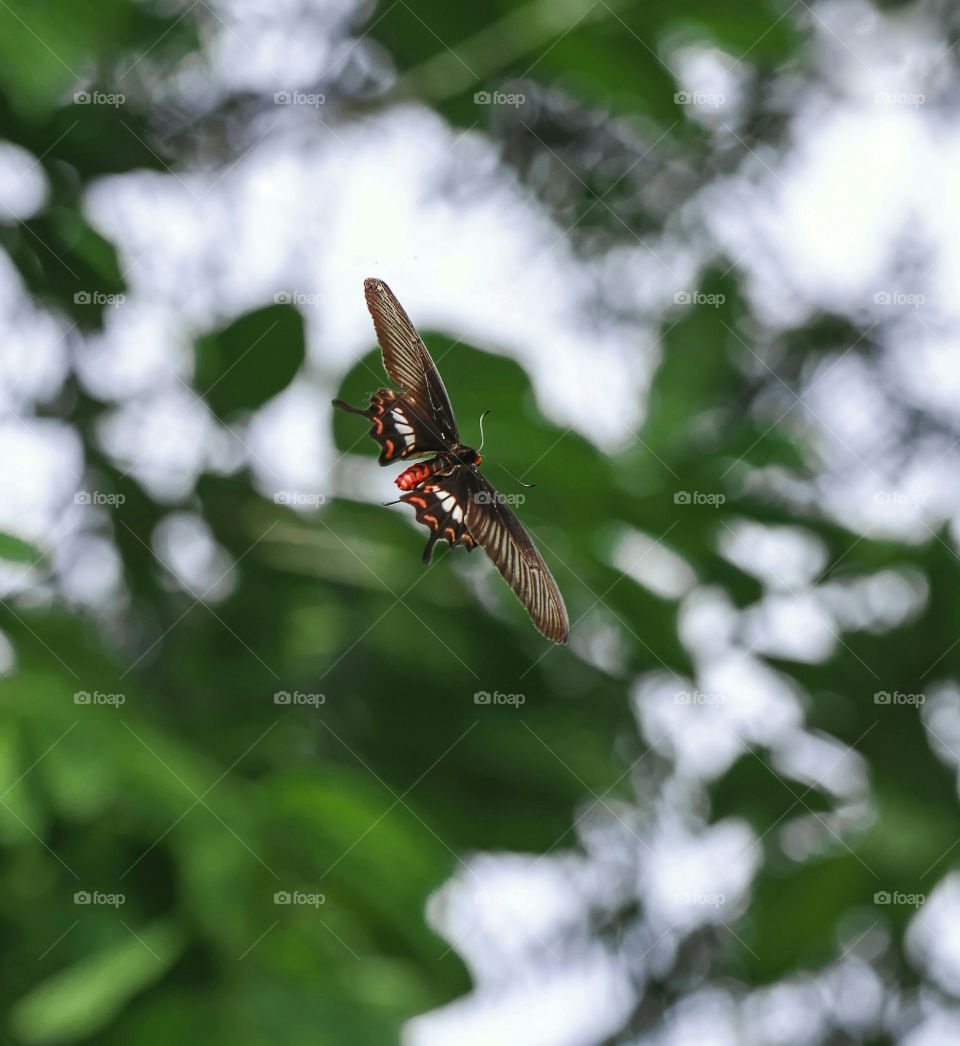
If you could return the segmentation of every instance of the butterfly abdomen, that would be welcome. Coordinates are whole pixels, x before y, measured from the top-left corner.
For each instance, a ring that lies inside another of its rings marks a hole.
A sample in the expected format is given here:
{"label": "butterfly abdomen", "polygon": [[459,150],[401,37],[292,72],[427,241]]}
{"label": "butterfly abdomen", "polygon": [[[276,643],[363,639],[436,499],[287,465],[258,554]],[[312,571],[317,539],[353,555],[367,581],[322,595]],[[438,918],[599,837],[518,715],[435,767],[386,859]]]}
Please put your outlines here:
{"label": "butterfly abdomen", "polygon": [[409,467],[395,479],[395,483],[402,491],[410,491],[441,469],[442,462],[438,458],[430,461],[416,464]]}

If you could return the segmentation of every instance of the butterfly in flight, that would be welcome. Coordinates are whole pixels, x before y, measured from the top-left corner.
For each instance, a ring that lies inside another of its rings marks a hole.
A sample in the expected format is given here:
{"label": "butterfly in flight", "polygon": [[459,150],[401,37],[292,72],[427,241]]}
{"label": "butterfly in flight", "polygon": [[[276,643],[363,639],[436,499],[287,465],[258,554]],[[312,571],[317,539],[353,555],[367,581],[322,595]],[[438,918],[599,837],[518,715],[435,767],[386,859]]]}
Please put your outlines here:
{"label": "butterfly in flight", "polygon": [[366,279],[364,284],[366,301],[372,316],[386,374],[401,391],[381,388],[371,395],[369,408],[362,409],[334,399],[334,406],[371,419],[370,433],[380,446],[379,464],[385,465],[411,458],[429,456],[429,460],[412,464],[394,480],[403,493],[399,500],[414,507],[416,520],[431,531],[422,560],[429,564],[436,541],[445,539],[451,547],[460,544],[470,551],[479,544],[519,598],[538,629],[550,640],[565,644],[569,631],[568,615],[557,584],[526,531],[500,495],[480,472],[481,454],[461,441],[451,404],[438,371],[424,343],[389,287],[379,279]]}

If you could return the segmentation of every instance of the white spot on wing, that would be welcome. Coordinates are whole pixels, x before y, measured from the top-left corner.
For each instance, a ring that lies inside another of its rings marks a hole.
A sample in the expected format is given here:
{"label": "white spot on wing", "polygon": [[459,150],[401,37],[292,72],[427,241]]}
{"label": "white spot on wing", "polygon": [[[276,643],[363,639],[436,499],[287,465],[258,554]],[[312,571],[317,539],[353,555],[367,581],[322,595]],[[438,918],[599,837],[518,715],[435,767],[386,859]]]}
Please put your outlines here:
{"label": "white spot on wing", "polygon": [[401,435],[405,436],[415,431],[409,423],[403,411],[399,408],[393,408],[391,411],[391,417],[397,432]]}

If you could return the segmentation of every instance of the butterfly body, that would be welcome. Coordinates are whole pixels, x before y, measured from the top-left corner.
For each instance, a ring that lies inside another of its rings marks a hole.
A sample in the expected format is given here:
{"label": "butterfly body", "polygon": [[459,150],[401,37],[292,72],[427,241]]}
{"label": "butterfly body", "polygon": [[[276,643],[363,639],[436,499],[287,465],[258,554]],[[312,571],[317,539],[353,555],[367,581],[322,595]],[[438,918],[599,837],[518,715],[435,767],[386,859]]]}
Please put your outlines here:
{"label": "butterfly body", "polygon": [[367,417],[371,421],[370,434],[380,446],[379,463],[384,465],[414,457],[430,457],[407,467],[394,481],[403,492],[399,500],[413,507],[417,518],[431,533],[422,559],[428,563],[438,539],[471,550],[479,544],[523,603],[539,631],[557,643],[566,642],[569,630],[567,612],[557,585],[537,549],[506,502],[480,472],[481,454],[461,441],[449,399],[433,360],[402,307],[384,282],[368,278],[364,291],[380,344],[385,371],[401,392],[382,387],[371,395],[368,409],[354,407],[338,399],[333,402],[338,408]]}
{"label": "butterfly body", "polygon": [[426,462],[413,465],[408,468],[396,478],[395,483],[402,491],[410,491],[433,475],[441,471],[445,463],[438,457]]}
{"label": "butterfly body", "polygon": [[395,483],[401,490],[410,491],[433,475],[449,475],[452,470],[458,467],[477,467],[481,462],[480,454],[472,448],[462,445],[428,461],[412,465],[396,478]]}

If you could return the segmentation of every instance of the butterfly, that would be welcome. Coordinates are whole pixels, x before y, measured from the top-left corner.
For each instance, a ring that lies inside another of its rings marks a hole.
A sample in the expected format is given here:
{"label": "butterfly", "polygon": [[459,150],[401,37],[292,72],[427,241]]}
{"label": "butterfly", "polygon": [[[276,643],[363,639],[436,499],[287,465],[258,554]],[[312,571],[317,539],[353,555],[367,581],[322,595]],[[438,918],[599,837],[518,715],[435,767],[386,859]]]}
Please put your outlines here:
{"label": "butterfly", "polygon": [[380,465],[426,456],[430,459],[409,465],[395,480],[402,493],[399,500],[413,507],[417,521],[429,529],[430,535],[422,560],[428,564],[438,539],[471,551],[479,544],[518,597],[538,629],[550,640],[565,644],[569,631],[568,615],[558,586],[530,537],[503,498],[479,471],[480,453],[462,442],[449,398],[438,371],[424,343],[390,288],[377,278],[364,281],[365,296],[381,349],[384,370],[400,392],[382,387],[372,394],[367,409],[354,407],[338,399],[333,406],[371,419],[370,435],[380,444]]}

